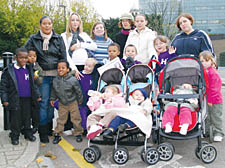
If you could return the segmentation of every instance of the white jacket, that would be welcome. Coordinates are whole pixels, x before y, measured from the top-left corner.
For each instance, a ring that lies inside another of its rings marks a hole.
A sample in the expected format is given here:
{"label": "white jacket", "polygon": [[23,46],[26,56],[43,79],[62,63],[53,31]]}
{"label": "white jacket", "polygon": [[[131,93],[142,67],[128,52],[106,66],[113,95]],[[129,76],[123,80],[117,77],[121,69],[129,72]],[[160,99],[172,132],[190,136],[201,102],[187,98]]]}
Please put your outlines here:
{"label": "white jacket", "polygon": [[138,33],[136,28],[129,33],[128,39],[127,39],[125,47],[130,44],[132,44],[136,46],[138,54],[135,58],[135,60],[137,60],[143,63],[144,64],[148,64],[148,63],[152,56],[153,55],[157,56],[157,54],[154,47],[153,41],[156,37],[156,32],[153,31],[147,27],[145,27],[145,29]]}
{"label": "white jacket", "polygon": [[76,69],[76,65],[84,65],[85,62],[88,57],[87,52],[85,49],[87,49],[95,51],[97,49],[97,45],[96,44],[87,34],[88,33],[83,32],[78,35],[85,41],[80,43],[79,41],[77,42],[81,44],[81,48],[77,50],[74,51],[71,58],[68,52],[69,50],[70,44],[72,40],[72,36],[67,39],[66,34],[66,32],[65,32],[61,34],[61,35],[64,41],[66,48],[67,56],[67,60],[69,63],[70,67],[72,70]]}

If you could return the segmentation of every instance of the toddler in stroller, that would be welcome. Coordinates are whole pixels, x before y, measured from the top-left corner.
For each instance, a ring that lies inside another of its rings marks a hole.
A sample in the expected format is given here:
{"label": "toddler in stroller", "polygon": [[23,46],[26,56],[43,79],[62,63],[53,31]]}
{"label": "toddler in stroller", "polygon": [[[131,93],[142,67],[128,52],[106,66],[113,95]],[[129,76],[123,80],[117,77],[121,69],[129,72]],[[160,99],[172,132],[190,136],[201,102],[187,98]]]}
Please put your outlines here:
{"label": "toddler in stroller", "polygon": [[[198,106],[198,100],[195,98],[190,98],[183,102],[184,103],[179,104],[176,102],[167,102],[165,107],[165,111],[163,115],[162,122],[163,128],[165,128],[165,133],[170,133],[174,124],[174,119],[176,114],[179,113],[179,118],[181,130],[180,128],[180,134],[185,135],[187,134],[188,127],[191,123],[192,125],[192,119],[191,112],[193,112]],[[185,83],[180,86],[175,86],[173,92],[173,94],[194,94],[195,92],[193,89],[191,84]],[[179,100],[182,101],[182,99]]]}
{"label": "toddler in stroller", "polygon": [[[130,105],[129,107],[128,105],[129,116],[126,116],[123,111],[124,109],[120,112],[122,116],[125,116],[134,120],[136,117],[137,119],[137,113],[135,110],[133,114],[130,112],[134,111],[130,109],[140,110],[140,112],[143,112],[145,116],[148,116],[151,111],[151,105],[152,105],[150,100],[146,100],[147,96],[147,92],[143,88],[139,88],[130,93],[129,101]],[[103,137],[105,138],[112,139],[112,135],[113,135],[119,126],[120,131],[122,132],[127,128],[133,128],[135,125],[132,121],[126,118],[124,118],[120,116],[116,116],[110,123],[107,130],[103,133]],[[136,108],[136,105],[138,105],[142,107],[144,109],[138,108]],[[148,123],[151,125],[151,122]]]}
{"label": "toddler in stroller", "polygon": [[100,122],[101,118],[102,117],[108,113],[111,108],[122,107],[126,106],[125,105],[125,101],[121,94],[119,94],[120,92],[119,88],[115,86],[106,86],[104,93],[98,92],[97,91],[93,92],[87,103],[88,106],[92,112],[88,117],[87,120],[87,126],[88,132],[87,137],[88,139],[92,139],[98,135],[102,130],[102,128],[104,124]]}

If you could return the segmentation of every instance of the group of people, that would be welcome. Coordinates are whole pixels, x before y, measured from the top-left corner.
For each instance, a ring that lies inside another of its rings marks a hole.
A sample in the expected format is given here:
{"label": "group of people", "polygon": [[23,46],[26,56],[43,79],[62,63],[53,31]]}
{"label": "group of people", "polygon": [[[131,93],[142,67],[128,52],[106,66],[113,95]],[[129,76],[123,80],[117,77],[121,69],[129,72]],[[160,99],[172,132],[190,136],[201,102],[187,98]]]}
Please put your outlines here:
{"label": "group of people", "polygon": [[[190,14],[181,14],[177,19],[176,24],[181,33],[177,34],[170,44],[169,39],[148,28],[145,15],[139,13],[134,19],[132,15],[128,13],[122,15],[118,24],[121,30],[115,37],[116,41],[114,43],[107,35],[107,31],[103,22],[96,22],[92,27],[90,36],[83,31],[83,24],[80,15],[76,13],[71,13],[67,23],[66,32],[59,35],[53,29],[53,22],[51,18],[47,16],[43,16],[40,20],[40,30],[35,34],[31,35],[24,47],[17,49],[16,54],[17,63],[10,65],[3,71],[0,88],[2,103],[4,107],[9,109],[11,129],[10,137],[13,145],[19,144],[19,136],[21,132],[24,134],[25,138],[34,142],[36,138],[33,134],[38,130],[41,143],[49,143],[49,136],[54,135],[53,143],[57,144],[61,139],[62,133],[69,114],[74,129],[73,134],[76,138],[76,142],[82,142],[82,133],[88,131],[87,138],[91,139],[101,132],[104,123],[101,123],[102,115],[96,116],[98,109],[103,107],[107,109],[118,105],[117,103],[113,104],[114,100],[121,100],[117,98],[112,98],[119,95],[118,88],[106,88],[105,94],[97,93],[90,95],[88,91],[97,89],[97,84],[99,76],[97,69],[103,65],[108,63],[116,58],[120,59],[125,71],[135,64],[148,64],[152,58],[156,59],[160,62],[162,70],[169,59],[176,57],[182,54],[190,54],[199,58],[207,70],[210,85],[207,95],[209,110],[208,123],[214,127],[214,141],[222,141],[224,135],[222,128],[222,105],[221,80],[216,70],[215,56],[211,41],[207,34],[201,30],[193,29],[194,19]],[[134,123],[119,116],[110,116],[110,122],[106,118],[109,129],[105,132],[105,137],[109,136],[118,128],[118,124],[125,123],[124,127],[132,127]],[[132,97],[140,102],[146,101],[146,93],[142,90],[138,88],[137,93],[134,92]],[[54,108],[56,99],[58,102],[58,114],[57,125],[53,133],[53,128]],[[167,133],[171,131],[172,121],[168,120],[164,125]],[[126,102],[120,101],[120,107],[124,106]],[[181,134],[186,134],[185,127]],[[102,98],[98,107],[95,101],[99,102]],[[140,99],[136,94],[141,95]]]}

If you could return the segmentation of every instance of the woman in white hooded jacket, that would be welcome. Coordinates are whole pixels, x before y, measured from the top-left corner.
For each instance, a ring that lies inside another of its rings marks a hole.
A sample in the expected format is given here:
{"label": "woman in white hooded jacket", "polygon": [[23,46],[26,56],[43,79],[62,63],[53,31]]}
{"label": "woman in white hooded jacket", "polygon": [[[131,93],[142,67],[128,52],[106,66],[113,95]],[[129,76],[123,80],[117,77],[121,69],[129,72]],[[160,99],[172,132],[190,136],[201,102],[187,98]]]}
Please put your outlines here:
{"label": "woman in white hooded jacket", "polygon": [[67,55],[67,60],[69,63],[71,69],[75,71],[75,74],[78,79],[80,79],[81,74],[78,72],[83,70],[85,62],[88,57],[89,52],[87,52],[91,50],[93,51],[97,49],[97,46],[89,36],[87,33],[83,32],[83,24],[80,16],[76,13],[72,13],[69,17],[67,26],[66,28],[66,32],[62,33],[61,35],[64,41],[66,47]]}
{"label": "woman in white hooded jacket", "polygon": [[125,47],[130,44],[132,44],[136,46],[138,55],[137,54],[136,59],[144,64],[148,64],[149,60],[151,59],[153,55],[157,56],[153,43],[153,41],[156,37],[157,32],[153,31],[147,27],[146,28],[147,22],[145,15],[139,14],[135,17],[135,24],[136,28],[130,32]]}

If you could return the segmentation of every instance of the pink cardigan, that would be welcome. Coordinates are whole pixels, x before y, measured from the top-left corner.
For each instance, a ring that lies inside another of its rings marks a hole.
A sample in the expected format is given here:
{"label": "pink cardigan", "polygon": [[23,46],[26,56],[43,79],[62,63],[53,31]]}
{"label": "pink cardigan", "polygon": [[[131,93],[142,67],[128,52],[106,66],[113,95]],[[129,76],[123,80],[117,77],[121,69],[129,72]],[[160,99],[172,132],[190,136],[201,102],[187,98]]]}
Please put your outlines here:
{"label": "pink cardigan", "polygon": [[210,68],[207,68],[208,73],[209,89],[207,91],[207,99],[208,103],[217,104],[222,104],[223,102],[222,92],[221,89],[222,85],[222,81],[216,69],[212,67],[208,67]]}

